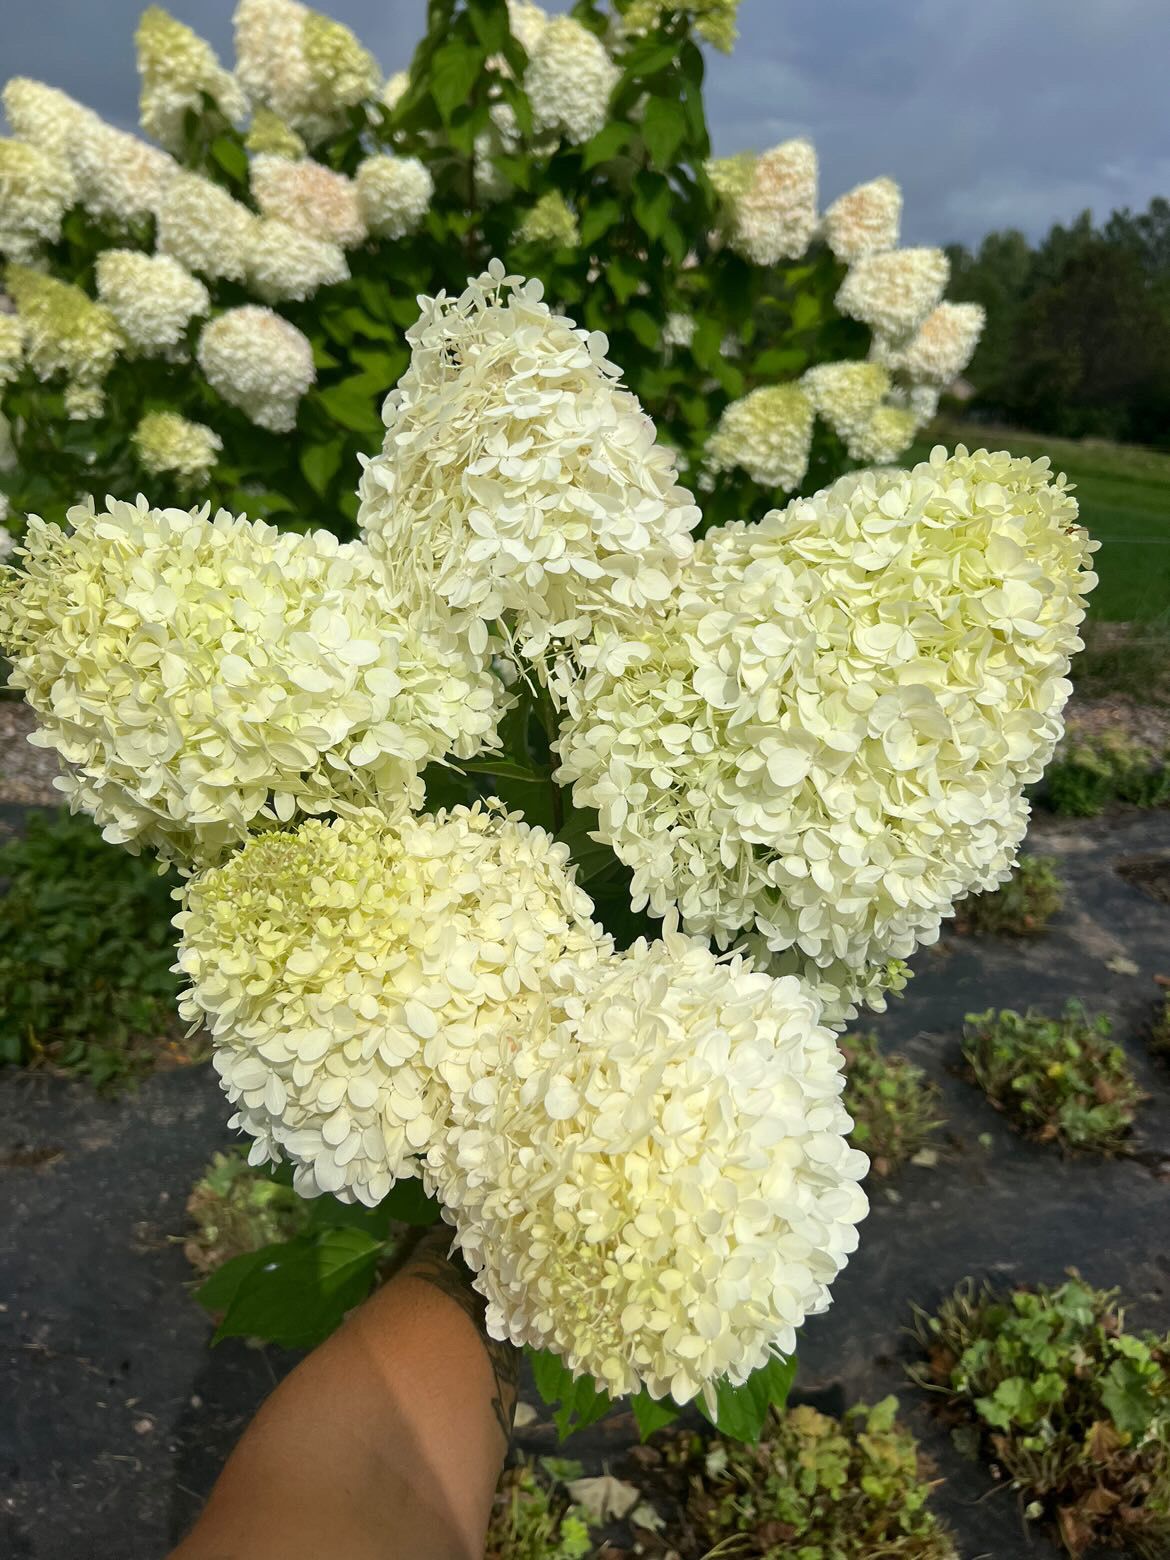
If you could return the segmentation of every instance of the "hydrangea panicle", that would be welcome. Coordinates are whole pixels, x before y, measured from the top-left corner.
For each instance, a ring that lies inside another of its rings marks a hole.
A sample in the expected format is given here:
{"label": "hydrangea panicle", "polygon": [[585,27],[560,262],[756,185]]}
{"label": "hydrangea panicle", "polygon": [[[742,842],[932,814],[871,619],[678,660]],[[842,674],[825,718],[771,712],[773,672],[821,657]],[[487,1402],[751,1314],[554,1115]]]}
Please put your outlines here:
{"label": "hydrangea panicle", "polygon": [[739,466],[756,482],[768,488],[791,491],[800,486],[807,468],[811,445],[814,415],[813,402],[804,389],[793,384],[759,387],[725,407],[707,445],[707,458],[714,472],[728,471]]}
{"label": "hydrangea panicle", "polygon": [[532,45],[524,85],[532,110],[535,133],[554,132],[576,146],[590,140],[605,125],[610,98],[621,74],[598,37],[570,16],[555,16],[540,29]]}
{"label": "hydrangea panicle", "polygon": [[940,301],[949,276],[949,262],[941,249],[909,248],[865,255],[852,265],[837,294],[836,303],[842,313],[858,319],[885,336],[902,337],[916,331]]}
{"label": "hydrangea panicle", "polygon": [[800,138],[785,142],[756,158],[748,154],[710,162],[706,169],[726,209],[731,247],[754,264],[769,267],[784,258],[796,258],[804,254],[817,228],[817,157],[810,141]]}
{"label": "hydrangea panicle", "polygon": [[278,434],[295,428],[298,404],[316,379],[311,344],[301,331],[270,308],[246,304],[226,311],[203,328],[197,347],[198,362],[211,387],[228,403],[238,408],[256,425]]}
{"label": "hydrangea panicle", "polygon": [[857,187],[836,199],[826,210],[823,221],[825,238],[834,255],[849,265],[867,255],[894,249],[899,238],[902,203],[901,190],[893,179],[880,177]]}
{"label": "hydrangea panicle", "polygon": [[205,286],[169,255],[147,255],[137,251],[112,248],[100,252],[96,261],[96,288],[101,302],[109,309],[130,346],[142,354],[174,355],[183,340],[191,319],[208,313],[211,299]]}

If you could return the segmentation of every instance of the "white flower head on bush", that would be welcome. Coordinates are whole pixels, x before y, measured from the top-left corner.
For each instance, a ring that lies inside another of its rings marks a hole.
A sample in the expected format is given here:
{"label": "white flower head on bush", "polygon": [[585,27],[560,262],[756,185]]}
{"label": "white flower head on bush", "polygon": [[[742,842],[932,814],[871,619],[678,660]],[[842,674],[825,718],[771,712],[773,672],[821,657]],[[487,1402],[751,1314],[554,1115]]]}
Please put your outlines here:
{"label": "white flower head on bush", "polygon": [[314,238],[282,221],[263,217],[252,225],[247,256],[247,282],[251,291],[268,303],[306,300],[322,288],[348,279],[349,271],[344,253],[337,245]]}
{"label": "white flower head on bush", "polygon": [[865,422],[853,429],[846,440],[847,452],[851,459],[878,466],[890,464],[901,456],[910,446],[923,423],[930,419],[921,417],[918,410],[909,406],[886,404],[876,408]]}
{"label": "white flower head on bush", "polygon": [[704,943],[667,931],[663,940],[564,974],[567,990],[550,998],[542,1024],[519,1034],[514,1056],[454,1102],[454,1126],[429,1155],[430,1174],[456,1228],[456,1238],[488,1302],[487,1325],[493,1336],[554,1351],[575,1375],[588,1374],[613,1395],[646,1391],[684,1404],[702,1391],[711,1406],[719,1379],[740,1385],[775,1354],[793,1352],[801,1322],[828,1307],[830,1284],[857,1245],[856,1226],[868,1207],[859,1183],[869,1162],[845,1141],[852,1124],[841,1103],[842,1058],[814,1000],[794,978],[774,980],[736,959],[719,963]]}
{"label": "white flower head on bush", "polygon": [[81,288],[25,266],[9,264],[4,271],[4,284],[17,309],[23,337],[25,358],[39,380],[47,381],[63,374],[71,384],[94,393],[100,387],[124,342],[110,309],[90,299]]}
{"label": "white flower head on bush", "polygon": [[790,491],[799,486],[807,470],[814,416],[813,403],[803,389],[793,385],[761,386],[725,407],[707,445],[707,459],[717,473],[739,467],[762,486]]}
{"label": "white flower head on bush", "polygon": [[273,432],[289,432],[295,427],[299,402],[316,380],[311,344],[301,331],[268,307],[246,305],[226,311],[203,328],[197,348],[198,363],[212,388],[226,401],[240,409],[254,424]]}
{"label": "white flower head on bush", "polygon": [[549,21],[548,13],[539,5],[529,0],[507,0],[510,31],[530,57]]}
{"label": "white flower head on bush", "polygon": [[195,32],[155,4],[144,10],[135,33],[136,60],[140,81],[140,125],[146,133],[176,155],[184,151],[184,122],[187,112],[201,113],[204,94],[212,99],[226,119],[235,123],[243,118],[248,107],[243,92],[232,74],[222,68],[213,48]]}
{"label": "white flower head on bush", "polygon": [[0,252],[17,261],[32,259],[44,243],[55,243],[60,235],[62,217],[77,197],[77,185],[69,164],[63,157],[22,141],[0,137]]}
{"label": "white flower head on bush", "polygon": [[112,842],[146,846],[182,865],[213,861],[254,832],[305,814],[379,807],[389,816],[422,801],[421,769],[449,752],[468,757],[492,741],[501,706],[497,682],[485,665],[439,623],[403,616],[390,601],[366,549],[325,532],[298,534],[208,510],[150,510],[144,500],[70,510],[71,533],[31,517],[23,572],[6,578],[0,600],[0,640],[41,726],[32,741],[55,750],[70,769],[58,782],[74,808],[92,814]]}
{"label": "white flower head on bush", "polygon": [[817,412],[842,439],[847,441],[869,423],[890,387],[890,374],[878,363],[859,361],[819,363],[804,374],[800,383]]}
{"label": "white flower head on bush", "polygon": [[826,209],[823,225],[826,241],[837,258],[850,265],[867,255],[893,249],[898,243],[902,205],[902,191],[893,179],[881,177],[856,187],[838,198]]}
{"label": "white flower head on bush", "polygon": [[313,142],[325,137],[344,120],[346,110],[377,94],[382,78],[377,64],[348,27],[293,0],[240,0],[234,15],[237,75],[253,101],[270,109]]}
{"label": "white flower head on bush", "polygon": [[590,140],[606,123],[610,98],[622,72],[610,58],[601,39],[569,16],[551,17],[534,40],[523,84],[531,105],[535,133],[555,132],[574,145]]}
{"label": "white flower head on bush", "polygon": [[668,314],[664,323],[662,337],[664,345],[671,347],[689,348],[694,340],[696,323],[693,315],[679,311]]}
{"label": "white flower head on bush", "polygon": [[98,255],[96,263],[96,287],[101,302],[107,306],[130,346],[144,354],[173,354],[183,340],[190,320],[208,312],[211,300],[206,287],[171,256],[151,255],[124,249],[106,249]]}
{"label": "white flower head on bush", "polygon": [[914,382],[944,388],[959,376],[968,366],[982,333],[986,317],[984,309],[979,304],[942,302],[929,314],[912,337],[902,345],[892,345],[879,338],[872,355],[892,368],[903,372]]}
{"label": "white flower head on bush", "polygon": [[75,135],[88,123],[99,123],[98,116],[64,92],[30,78],[14,76],[3,88],[3,104],[7,120],[16,136],[50,154],[61,158],[71,165]]}
{"label": "white flower head on bush", "polygon": [[517,240],[549,247],[576,247],[580,238],[579,226],[576,216],[560,193],[554,190],[540,197],[525,215],[516,234]]}
{"label": "white flower head on bush", "polygon": [[245,139],[246,150],[258,157],[264,156],[298,160],[306,156],[307,148],[303,139],[290,126],[271,110],[261,105],[255,109]]}
{"label": "white flower head on bush", "polygon": [[233,199],[224,188],[196,173],[184,171],[171,181],[158,205],[156,242],[158,250],[173,257],[189,269],[213,279],[244,281],[257,218],[248,208]]}
{"label": "white flower head on bush", "polygon": [[[730,52],[738,35],[736,20],[740,0],[692,0],[685,8],[694,17],[696,34],[725,52]],[[642,32],[655,26],[665,13],[672,13],[680,9],[672,0],[634,0],[622,16],[614,18],[624,34]]]}
{"label": "white flower head on bush", "polygon": [[749,153],[708,163],[708,172],[728,214],[730,246],[756,265],[769,266],[784,258],[796,258],[804,254],[817,228],[817,157],[812,143],[802,138],[787,141],[756,158]]}
{"label": "white flower head on bush", "polygon": [[294,832],[266,834],[186,886],[178,967],[191,983],[179,1007],[185,1018],[206,1020],[214,1040],[214,1065],[238,1113],[232,1123],[253,1136],[252,1162],[292,1160],[297,1190],[308,1197],[324,1192],[376,1206],[397,1179],[420,1174],[419,1156],[447,1123],[453,1099],[502,1061],[503,1045],[523,1044],[555,965],[569,957],[584,967],[605,953],[609,941],[591,918],[592,902],[572,881],[567,847],[493,804],[389,821],[375,813],[331,822],[308,820]]}
{"label": "white flower head on bush", "polygon": [[949,261],[940,249],[910,248],[866,255],[851,267],[836,296],[836,303],[841,312],[862,321],[878,333],[893,337],[904,336],[916,330],[940,301],[949,276]]}
{"label": "white flower head on bush", "polygon": [[24,359],[23,329],[18,314],[0,311],[0,387],[16,379],[21,371]]}
{"label": "white flower head on bush", "polygon": [[173,412],[159,411],[146,414],[138,423],[132,437],[136,455],[144,470],[153,475],[170,475],[187,486],[198,487],[205,483],[222,448],[222,441],[216,433],[205,425],[188,420]]}
{"label": "white flower head on bush", "polygon": [[1063,479],[1053,480],[1046,463],[960,449],[949,460],[941,449],[908,473],[858,473],[751,526],[739,524],[707,533],[673,619],[582,651],[589,669],[572,693],[560,740],[561,778],[573,783],[576,804],[599,809],[600,835],[634,872],[633,903],[661,915],[676,905],[689,929],[729,945],[741,929],[758,929],[771,950],[795,950],[797,971],[852,969],[863,992],[877,968],[934,939],[957,897],[997,884],[1007,872],[1027,821],[1023,787],[1038,779],[1061,732],[1069,662],[1094,576],[1086,567],[1093,550]]}
{"label": "white flower head on bush", "polygon": [[379,154],[365,159],[358,167],[355,178],[360,209],[369,230],[377,236],[398,239],[414,231],[426,215],[434,190],[432,175],[419,158]]}
{"label": "white flower head on bush", "polygon": [[295,159],[269,154],[254,156],[249,169],[252,193],[263,215],[280,220],[310,236],[346,249],[361,244],[367,235],[356,187],[350,179],[308,158]]}
{"label": "white flower head on bush", "polygon": [[71,146],[71,163],[78,182],[81,203],[92,218],[126,228],[139,225],[155,214],[170,184],[182,170],[167,153],[129,133],[114,128],[95,115],[87,115],[75,125]]}
{"label": "white flower head on bush", "polygon": [[400,70],[391,74],[384,83],[380,96],[383,103],[388,109],[393,110],[409,88],[410,80],[409,70]]}
{"label": "white flower head on bush", "polygon": [[376,555],[392,560],[410,557],[429,591],[465,620],[490,622],[512,613],[522,652],[538,657],[555,641],[576,642],[589,636],[593,623],[659,609],[679,580],[699,511],[677,482],[673,453],[655,442],[655,428],[634,397],[621,387],[603,335],[584,332],[543,304],[540,283],[507,276],[495,261],[460,297],[423,300],[420,321],[406,334],[413,350],[410,365],[384,406],[387,431],[382,453],[366,464],[361,481],[359,520]]}

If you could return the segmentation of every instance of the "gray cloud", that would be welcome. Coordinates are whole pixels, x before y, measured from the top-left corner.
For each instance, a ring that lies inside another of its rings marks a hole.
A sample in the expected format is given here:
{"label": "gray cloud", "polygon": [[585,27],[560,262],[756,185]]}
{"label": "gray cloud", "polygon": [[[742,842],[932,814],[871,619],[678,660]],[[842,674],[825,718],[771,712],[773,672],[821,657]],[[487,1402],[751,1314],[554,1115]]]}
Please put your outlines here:
{"label": "gray cloud", "polygon": [[[868,0],[742,0],[740,45],[731,57],[711,53],[707,95],[716,150],[762,149],[792,134],[809,134],[818,145],[825,199],[880,172],[894,175],[906,192],[905,234],[910,241],[970,240],[995,226],[1015,225],[1034,235],[1090,206],[1100,217],[1118,205],[1144,206],[1155,193],[1170,193],[1170,125],[1165,112],[1165,62],[1170,56],[1170,6],[1160,0]],[[141,6],[133,0],[42,0],[6,20],[6,69],[58,84],[118,123],[133,124],[136,88],[131,35]],[[353,26],[389,71],[406,65],[423,25],[425,0],[334,0],[324,8]],[[230,56],[231,0],[176,0],[171,8]],[[553,0],[552,10],[568,9],[569,0]]]}

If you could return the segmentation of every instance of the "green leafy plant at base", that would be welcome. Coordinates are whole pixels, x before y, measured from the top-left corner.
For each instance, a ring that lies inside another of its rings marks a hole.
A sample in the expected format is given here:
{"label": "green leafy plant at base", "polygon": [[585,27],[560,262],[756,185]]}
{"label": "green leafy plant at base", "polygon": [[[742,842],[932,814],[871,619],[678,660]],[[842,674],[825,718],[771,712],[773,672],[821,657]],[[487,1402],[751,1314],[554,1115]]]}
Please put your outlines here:
{"label": "green leafy plant at base", "polygon": [[1020,1130],[1042,1142],[1057,1142],[1064,1148],[1108,1155],[1123,1152],[1138,1104],[1144,1097],[1133,1076],[1123,1048],[1110,1042],[1111,1022],[1105,1015],[1091,1020],[1080,1003],[1070,1002],[1061,1018],[1050,1018],[1031,1009],[1023,1015],[1008,1009],[967,1015],[963,1053],[975,1078],[994,1105],[1006,1113]]}
{"label": "green leafy plant at base", "polygon": [[1162,1560],[1170,1550],[1170,1337],[1126,1333],[1116,1291],[1093,1290],[1074,1276],[1060,1286],[999,1292],[965,1283],[931,1315],[918,1311],[916,1332],[929,1360],[911,1373],[920,1385],[942,1393],[977,1422],[987,1455],[1012,1479],[1029,1503],[1029,1514],[1055,1521],[1066,1552],[1076,1557],[1095,1544],[1107,1545],[1150,1560]]}
{"label": "green leafy plant at base", "polygon": [[1170,802],[1170,758],[1117,730],[1079,739],[1060,753],[1045,773],[1043,796],[1047,806],[1059,815],[1079,817],[1096,816],[1115,801],[1148,809]]}
{"label": "green leafy plant at base", "polygon": [[838,1421],[808,1406],[798,1406],[777,1417],[755,1448],[716,1440],[706,1448],[692,1478],[686,1516],[721,1556],[752,1556],[770,1560],[958,1560],[952,1538],[927,1503],[933,1484],[913,1436],[896,1422],[897,1400],[891,1396],[872,1407],[856,1405]]}
{"label": "green leafy plant at base", "polygon": [[1166,993],[1161,999],[1149,1028],[1149,1045],[1154,1054],[1170,1062],[1170,993]]}
{"label": "green leafy plant at base", "polygon": [[179,983],[173,973],[172,878],[160,876],[152,860],[112,850],[89,819],[62,811],[52,816],[29,814],[25,836],[0,846],[0,878],[8,884],[0,900],[0,1063],[44,1062],[86,1075],[98,1086],[110,1086],[148,1070],[157,1059],[191,1060],[176,1039],[175,1002]]}
{"label": "green leafy plant at base", "polygon": [[1027,936],[1042,932],[1051,918],[1062,908],[1064,884],[1051,858],[1023,854],[1009,880],[995,890],[973,895],[960,903],[955,916],[956,929],[964,933],[992,935]]}
{"label": "green leafy plant at base", "polygon": [[849,1141],[870,1156],[872,1173],[882,1178],[892,1173],[924,1149],[943,1122],[937,1113],[940,1091],[921,1069],[899,1053],[883,1054],[876,1034],[870,1031],[850,1032],[841,1042],[846,1062],[845,1106],[855,1123]]}
{"label": "green leafy plant at base", "polygon": [[484,1552],[485,1560],[582,1560],[594,1550],[587,1517],[579,1508],[558,1495],[548,1479],[543,1478],[530,1464],[525,1463],[506,1471],[500,1481],[494,1501]]}
{"label": "green leafy plant at base", "polygon": [[311,1217],[310,1205],[265,1170],[250,1165],[246,1148],[236,1147],[215,1154],[189,1196],[186,1208],[195,1228],[184,1244],[184,1253],[200,1276],[207,1276],[228,1261],[273,1243],[290,1240],[303,1232]]}

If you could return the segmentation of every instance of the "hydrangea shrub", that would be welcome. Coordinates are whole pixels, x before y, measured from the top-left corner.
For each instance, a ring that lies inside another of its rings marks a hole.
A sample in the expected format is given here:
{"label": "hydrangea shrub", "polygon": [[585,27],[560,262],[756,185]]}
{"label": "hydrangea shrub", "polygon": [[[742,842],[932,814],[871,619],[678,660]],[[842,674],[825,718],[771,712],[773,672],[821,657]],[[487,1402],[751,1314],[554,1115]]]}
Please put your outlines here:
{"label": "hydrangea shrub", "polygon": [[900,190],[885,176],[822,203],[815,147],[803,136],[756,153],[713,158],[703,102],[704,45],[733,46],[737,0],[668,5],[651,0],[579,0],[569,15],[550,17],[532,0],[432,0],[410,70],[389,78],[350,30],[293,0],[239,0],[231,69],[190,28],[151,5],[135,34],[143,138],[115,129],[56,88],[18,76],[3,91],[10,138],[0,142],[0,308],[16,307],[16,322],[0,312],[0,413],[12,427],[0,480],[14,529],[30,511],[57,521],[91,490],[188,505],[194,497],[283,526],[355,533],[354,461],[380,438],[379,405],[406,369],[417,296],[458,290],[495,255],[542,283],[553,307],[609,338],[613,355],[714,523],[759,514],[781,498],[820,487],[854,465],[890,462],[906,448],[973,351],[983,321],[977,306],[943,303],[948,264],[939,249],[899,249]]}

